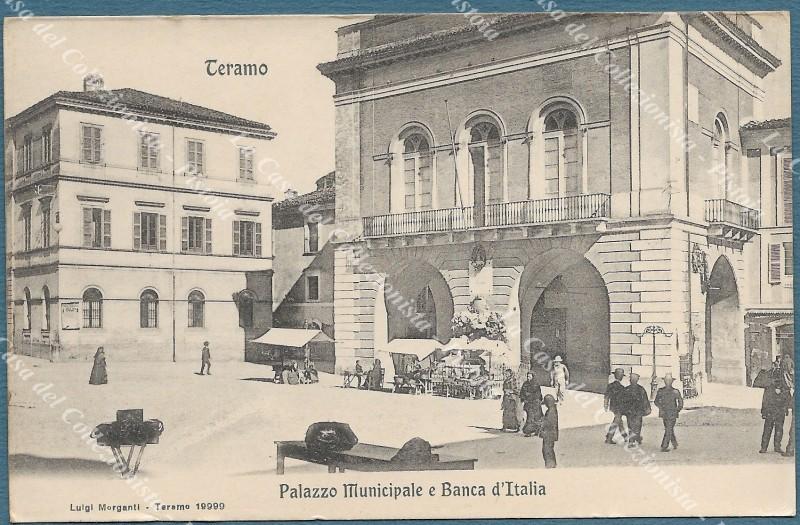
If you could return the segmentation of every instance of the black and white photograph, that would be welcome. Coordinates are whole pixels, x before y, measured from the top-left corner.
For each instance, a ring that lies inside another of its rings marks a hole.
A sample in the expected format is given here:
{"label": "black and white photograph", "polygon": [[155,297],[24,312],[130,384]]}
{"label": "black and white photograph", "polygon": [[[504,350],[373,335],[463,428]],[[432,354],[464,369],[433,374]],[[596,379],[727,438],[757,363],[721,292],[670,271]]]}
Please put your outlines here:
{"label": "black and white photograph", "polygon": [[8,13],[4,21],[5,188],[9,491],[12,522],[629,517],[795,516],[793,240],[790,19],[789,12],[568,12],[534,1],[529,13],[482,13],[478,4],[453,0],[449,14],[254,16],[48,17]]}

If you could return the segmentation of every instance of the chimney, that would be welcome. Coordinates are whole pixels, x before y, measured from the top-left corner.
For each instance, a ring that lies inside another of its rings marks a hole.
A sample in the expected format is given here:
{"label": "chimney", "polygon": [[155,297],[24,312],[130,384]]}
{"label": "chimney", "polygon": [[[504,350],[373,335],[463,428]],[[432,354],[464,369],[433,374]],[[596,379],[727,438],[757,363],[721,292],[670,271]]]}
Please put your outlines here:
{"label": "chimney", "polygon": [[103,77],[98,74],[89,74],[84,77],[83,82],[83,89],[85,92],[94,91],[99,91],[104,90],[104,84]]}
{"label": "chimney", "polygon": [[298,191],[294,189],[287,189],[285,192],[285,199],[290,199],[298,196]]}

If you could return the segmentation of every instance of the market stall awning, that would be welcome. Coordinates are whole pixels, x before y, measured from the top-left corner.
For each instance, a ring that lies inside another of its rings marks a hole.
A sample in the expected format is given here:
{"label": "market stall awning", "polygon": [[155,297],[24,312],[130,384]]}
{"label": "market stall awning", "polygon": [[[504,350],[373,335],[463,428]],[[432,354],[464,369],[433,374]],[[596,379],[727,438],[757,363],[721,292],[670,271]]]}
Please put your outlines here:
{"label": "market stall awning", "polygon": [[334,341],[320,330],[299,329],[285,328],[271,328],[268,332],[251,342],[258,343],[301,348],[310,342],[330,342]]}
{"label": "market stall awning", "polygon": [[382,348],[382,350],[389,353],[395,353],[415,355],[420,359],[424,359],[443,346],[440,342],[430,339],[394,339]]}

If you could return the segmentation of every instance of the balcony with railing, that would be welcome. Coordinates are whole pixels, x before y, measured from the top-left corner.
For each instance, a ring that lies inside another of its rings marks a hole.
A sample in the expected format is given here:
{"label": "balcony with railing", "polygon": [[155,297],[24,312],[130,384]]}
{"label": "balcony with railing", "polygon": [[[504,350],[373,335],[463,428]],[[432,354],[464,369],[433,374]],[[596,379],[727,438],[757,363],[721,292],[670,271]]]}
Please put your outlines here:
{"label": "balcony with railing", "polygon": [[711,199],[705,201],[705,219],[709,224],[709,235],[730,240],[747,241],[754,235],[760,226],[761,216],[760,211],[725,199]]}
{"label": "balcony with railing", "polygon": [[597,193],[545,199],[520,201],[459,208],[452,208],[416,211],[367,217],[363,218],[364,237],[378,237],[453,232],[484,228],[498,228],[514,226],[530,226],[598,220],[607,220],[610,216],[610,195]]}

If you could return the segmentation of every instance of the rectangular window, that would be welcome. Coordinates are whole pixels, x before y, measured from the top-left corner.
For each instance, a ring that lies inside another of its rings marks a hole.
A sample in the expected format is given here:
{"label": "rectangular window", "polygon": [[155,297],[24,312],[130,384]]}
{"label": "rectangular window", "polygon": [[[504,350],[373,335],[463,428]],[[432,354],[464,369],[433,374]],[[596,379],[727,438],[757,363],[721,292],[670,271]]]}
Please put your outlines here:
{"label": "rectangular window", "polygon": [[51,210],[49,201],[47,202],[42,202],[41,206],[42,224],[41,222],[42,233],[43,247],[49,247],[51,239],[50,237],[51,225]]}
{"label": "rectangular window", "polygon": [[23,158],[22,171],[27,172],[33,168],[33,139],[31,135],[27,135],[24,137],[23,150]]}
{"label": "rectangular window", "polygon": [[166,216],[150,212],[134,212],[134,249],[148,251],[166,251]]}
{"label": "rectangular window", "polygon": [[27,204],[22,207],[23,228],[24,234],[24,251],[28,251],[31,250],[31,204]]}
{"label": "rectangular window", "polygon": [[256,222],[244,220],[233,221],[233,254],[244,256],[261,256],[261,224]]}
{"label": "rectangular window", "polygon": [[83,328],[102,328],[102,298],[91,297],[93,298],[85,298],[83,302]]}
{"label": "rectangular window", "polygon": [[147,170],[158,170],[159,166],[159,151],[160,149],[159,134],[149,132],[140,134],[139,161],[140,168]]}
{"label": "rectangular window", "polygon": [[320,297],[319,292],[319,276],[306,276],[306,297],[308,301],[319,301]]}
{"label": "rectangular window", "polygon": [[157,297],[149,296],[140,299],[140,328],[158,328],[158,309],[159,303]]}
{"label": "rectangular window", "polygon": [[211,219],[202,217],[190,216],[192,217],[182,217],[182,239],[181,248],[183,252],[198,253],[211,253],[212,249],[211,232],[212,232]]}
{"label": "rectangular window", "polygon": [[200,141],[188,139],[187,142],[187,172],[192,175],[205,175],[204,166],[205,165],[204,158],[204,143]]}
{"label": "rectangular window", "polygon": [[239,178],[245,180],[254,180],[253,162],[254,154],[253,148],[239,147]]}
{"label": "rectangular window", "polygon": [[784,258],[784,276],[793,276],[793,242],[783,242]]}
{"label": "rectangular window", "polygon": [[188,327],[193,328],[200,328],[204,327],[204,301],[194,301],[190,300],[188,314],[189,314]]}
{"label": "rectangular window", "polygon": [[83,125],[82,129],[81,162],[96,164],[102,162],[102,128],[94,125]]}
{"label": "rectangular window", "polygon": [[781,244],[768,244],[768,282],[771,284],[776,284],[781,282],[781,251],[782,247]]}
{"label": "rectangular window", "polygon": [[319,250],[319,242],[318,223],[314,222],[306,223],[305,234],[305,245],[304,249],[305,253],[317,253]]}
{"label": "rectangular window", "polygon": [[85,207],[83,210],[83,223],[82,227],[83,237],[83,246],[97,248],[111,248],[111,210],[107,210],[100,208],[93,208]]}
{"label": "rectangular window", "polygon": [[42,134],[42,164],[49,164],[52,159],[52,128],[48,126],[43,129]]}

